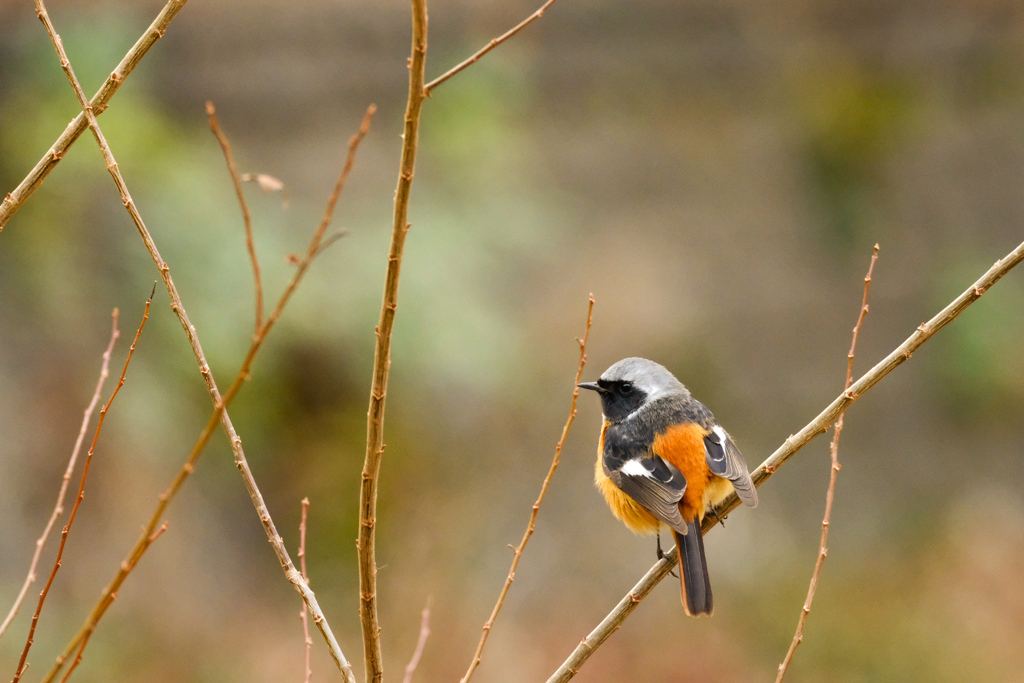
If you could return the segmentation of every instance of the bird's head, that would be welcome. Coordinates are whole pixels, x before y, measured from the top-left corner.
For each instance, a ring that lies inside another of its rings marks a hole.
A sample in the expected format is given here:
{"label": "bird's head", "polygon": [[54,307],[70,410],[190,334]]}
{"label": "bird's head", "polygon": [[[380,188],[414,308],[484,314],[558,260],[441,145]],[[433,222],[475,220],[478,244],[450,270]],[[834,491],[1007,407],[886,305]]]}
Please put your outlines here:
{"label": "bird's head", "polygon": [[605,371],[596,382],[580,383],[578,387],[598,392],[601,398],[603,412],[607,420],[614,423],[622,421],[645,405],[665,395],[671,394],[688,393],[686,389],[664,366],[644,358],[626,358],[614,364]]}

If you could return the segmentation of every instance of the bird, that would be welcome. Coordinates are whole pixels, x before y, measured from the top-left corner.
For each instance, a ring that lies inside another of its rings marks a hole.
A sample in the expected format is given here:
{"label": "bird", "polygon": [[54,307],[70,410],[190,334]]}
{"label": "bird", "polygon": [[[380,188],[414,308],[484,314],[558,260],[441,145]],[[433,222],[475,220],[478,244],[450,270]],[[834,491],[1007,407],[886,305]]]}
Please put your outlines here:
{"label": "bird", "polygon": [[663,524],[672,530],[678,550],[682,604],[688,616],[712,615],[713,601],[700,525],[705,515],[734,490],[742,502],[752,507],[757,506],[757,494],[746,463],[732,439],[706,406],[694,399],[687,388],[664,366],[643,358],[629,357],[614,363],[594,382],[583,382],[577,386],[600,394],[603,416],[594,480],[615,516],[637,535],[658,535]]}

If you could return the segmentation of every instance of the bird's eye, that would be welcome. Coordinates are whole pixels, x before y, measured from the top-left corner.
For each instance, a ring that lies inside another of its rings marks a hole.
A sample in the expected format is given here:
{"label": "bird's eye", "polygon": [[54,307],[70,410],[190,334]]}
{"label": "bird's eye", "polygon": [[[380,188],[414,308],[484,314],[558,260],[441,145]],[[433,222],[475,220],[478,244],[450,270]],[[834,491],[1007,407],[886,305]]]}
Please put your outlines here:
{"label": "bird's eye", "polygon": [[632,393],[634,388],[632,383],[628,382],[623,382],[619,388],[619,392],[623,395],[628,395]]}

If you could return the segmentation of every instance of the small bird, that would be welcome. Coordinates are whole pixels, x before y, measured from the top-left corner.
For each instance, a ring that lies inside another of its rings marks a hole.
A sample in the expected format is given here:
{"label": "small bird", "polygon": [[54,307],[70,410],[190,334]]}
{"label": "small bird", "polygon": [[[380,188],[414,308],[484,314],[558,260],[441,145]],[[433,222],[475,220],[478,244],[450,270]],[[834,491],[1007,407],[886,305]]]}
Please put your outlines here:
{"label": "small bird", "polygon": [[709,409],[692,397],[686,387],[664,366],[643,358],[625,358],[608,368],[596,382],[579,383],[578,387],[595,391],[600,395],[604,418],[599,442],[594,481],[614,513],[634,534],[657,535],[663,523],[672,529],[677,544],[683,607],[689,616],[713,613],[713,602],[701,530],[703,517],[734,490],[745,505],[757,506],[757,494],[744,459],[728,433],[718,423]]}

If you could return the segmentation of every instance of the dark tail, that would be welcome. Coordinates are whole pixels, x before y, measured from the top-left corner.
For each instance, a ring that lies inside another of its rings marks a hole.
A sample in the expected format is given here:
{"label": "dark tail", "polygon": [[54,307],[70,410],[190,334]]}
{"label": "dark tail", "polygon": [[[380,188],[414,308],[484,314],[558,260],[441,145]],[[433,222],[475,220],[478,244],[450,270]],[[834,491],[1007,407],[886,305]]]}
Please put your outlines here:
{"label": "dark tail", "polygon": [[682,603],[687,614],[691,616],[709,615],[713,614],[713,602],[700,525],[696,522],[688,522],[688,533],[684,535],[674,532],[677,545],[682,589]]}

